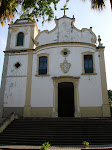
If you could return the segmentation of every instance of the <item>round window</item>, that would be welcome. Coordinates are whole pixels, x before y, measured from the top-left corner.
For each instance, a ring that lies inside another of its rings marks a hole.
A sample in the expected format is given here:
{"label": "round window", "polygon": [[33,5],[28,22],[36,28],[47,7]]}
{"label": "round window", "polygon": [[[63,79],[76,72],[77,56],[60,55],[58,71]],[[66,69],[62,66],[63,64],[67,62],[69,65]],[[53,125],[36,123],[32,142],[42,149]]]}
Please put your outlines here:
{"label": "round window", "polygon": [[67,55],[67,52],[64,52],[64,55]]}

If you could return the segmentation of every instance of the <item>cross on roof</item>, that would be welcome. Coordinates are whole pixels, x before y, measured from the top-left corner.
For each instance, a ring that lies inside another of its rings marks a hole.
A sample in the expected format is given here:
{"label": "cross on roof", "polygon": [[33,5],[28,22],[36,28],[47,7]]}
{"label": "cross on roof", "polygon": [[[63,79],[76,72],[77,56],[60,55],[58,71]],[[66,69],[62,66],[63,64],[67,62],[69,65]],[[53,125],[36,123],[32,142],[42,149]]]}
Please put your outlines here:
{"label": "cross on roof", "polygon": [[60,9],[63,10],[64,10],[64,17],[65,15],[65,10],[68,10],[68,8],[64,8],[66,7]]}

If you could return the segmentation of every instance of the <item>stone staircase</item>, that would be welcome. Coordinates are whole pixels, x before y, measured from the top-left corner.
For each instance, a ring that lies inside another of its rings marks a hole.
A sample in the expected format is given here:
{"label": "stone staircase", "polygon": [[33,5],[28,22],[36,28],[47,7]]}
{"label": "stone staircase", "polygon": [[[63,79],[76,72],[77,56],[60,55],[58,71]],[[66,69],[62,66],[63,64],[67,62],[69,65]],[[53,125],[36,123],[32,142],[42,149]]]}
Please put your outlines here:
{"label": "stone staircase", "polygon": [[2,123],[5,119],[6,118],[0,118],[0,123]]}
{"label": "stone staircase", "polygon": [[0,135],[0,145],[38,145],[38,146],[45,142],[49,141],[49,143],[53,146],[61,145],[65,146],[69,145],[82,145],[83,140],[84,141],[88,141],[91,145],[95,145],[112,144],[112,119],[110,118],[104,118],[102,119],[98,118],[94,119],[90,118],[23,118],[19,119],[15,119]]}

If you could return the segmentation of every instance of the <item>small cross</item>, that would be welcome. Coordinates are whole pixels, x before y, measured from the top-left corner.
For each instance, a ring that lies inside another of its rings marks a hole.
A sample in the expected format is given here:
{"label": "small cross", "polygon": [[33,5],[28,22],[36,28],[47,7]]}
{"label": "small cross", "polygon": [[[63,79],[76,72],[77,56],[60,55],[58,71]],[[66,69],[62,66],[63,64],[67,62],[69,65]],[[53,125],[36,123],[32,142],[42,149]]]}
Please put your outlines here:
{"label": "small cross", "polygon": [[98,39],[99,45],[101,44],[101,40],[100,35],[98,35]]}
{"label": "small cross", "polygon": [[68,8],[64,8],[66,7],[60,9],[63,10],[64,10],[64,17],[65,15],[65,10],[68,10]]}
{"label": "small cross", "polygon": [[98,46],[102,47],[104,45],[101,43],[101,39],[99,34],[98,36],[98,40],[99,44]]}

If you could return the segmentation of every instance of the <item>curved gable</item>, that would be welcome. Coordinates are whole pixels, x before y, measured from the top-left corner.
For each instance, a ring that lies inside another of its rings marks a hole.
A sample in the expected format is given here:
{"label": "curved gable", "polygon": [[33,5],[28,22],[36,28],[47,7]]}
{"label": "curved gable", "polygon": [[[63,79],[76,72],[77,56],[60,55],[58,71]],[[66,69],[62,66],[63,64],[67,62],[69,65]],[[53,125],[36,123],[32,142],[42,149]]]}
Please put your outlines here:
{"label": "curved gable", "polygon": [[96,35],[93,33],[91,28],[89,29],[84,28],[80,30],[75,27],[74,24],[75,19],[73,17],[72,19],[67,17],[63,17],[59,19],[55,19],[56,25],[56,26],[53,30],[49,31],[47,30],[40,32],[37,36],[35,40],[38,44],[38,46],[52,43],[67,42],[77,42],[84,43],[95,44],[96,42]]}

